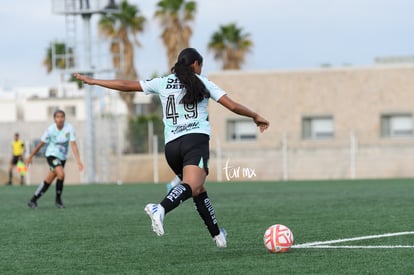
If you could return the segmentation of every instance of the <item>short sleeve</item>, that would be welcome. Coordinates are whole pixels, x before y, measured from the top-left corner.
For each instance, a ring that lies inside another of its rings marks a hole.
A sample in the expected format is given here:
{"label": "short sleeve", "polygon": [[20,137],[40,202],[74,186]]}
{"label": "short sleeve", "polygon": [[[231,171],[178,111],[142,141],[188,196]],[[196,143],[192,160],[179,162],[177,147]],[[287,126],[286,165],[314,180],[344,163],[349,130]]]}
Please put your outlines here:
{"label": "short sleeve", "polygon": [[205,77],[201,76],[199,76],[200,78],[203,82],[210,93],[210,96],[213,100],[218,101],[220,98],[226,94],[226,92],[214,83]]}
{"label": "short sleeve", "polygon": [[70,137],[69,139],[71,142],[76,140],[76,137],[74,128],[71,126],[70,129]]}
{"label": "short sleeve", "polygon": [[141,80],[139,81],[141,86],[144,93],[145,94],[158,94],[160,90],[160,87],[162,83],[162,78],[153,78],[155,79],[147,80]]}
{"label": "short sleeve", "polygon": [[49,141],[49,129],[48,127],[41,137],[41,141],[44,143],[48,143]]}

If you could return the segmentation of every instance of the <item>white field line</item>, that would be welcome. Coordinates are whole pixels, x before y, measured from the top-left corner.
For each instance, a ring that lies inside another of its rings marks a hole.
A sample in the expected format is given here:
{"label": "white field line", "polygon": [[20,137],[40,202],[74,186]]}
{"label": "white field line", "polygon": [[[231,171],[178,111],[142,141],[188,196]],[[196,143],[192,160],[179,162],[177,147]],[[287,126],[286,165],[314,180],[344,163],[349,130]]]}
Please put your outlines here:
{"label": "white field line", "polygon": [[351,246],[333,245],[315,245],[311,246],[304,246],[296,247],[292,246],[292,247],[297,248],[303,248],[310,249],[308,248],[323,249],[330,249],[328,248],[337,249],[387,249],[406,248],[414,248],[414,246],[408,245],[386,245],[370,246],[372,245],[364,246]]}
{"label": "white field line", "polygon": [[349,238],[334,240],[325,241],[313,242],[295,245],[292,246],[292,248],[307,248],[319,246],[319,248],[321,248],[320,246],[332,244],[336,243],[340,243],[352,241],[356,241],[369,239],[373,239],[380,238],[397,236],[406,235],[410,235],[414,234],[414,231],[408,231],[406,232],[386,233],[387,234],[375,235],[363,236],[359,237]]}

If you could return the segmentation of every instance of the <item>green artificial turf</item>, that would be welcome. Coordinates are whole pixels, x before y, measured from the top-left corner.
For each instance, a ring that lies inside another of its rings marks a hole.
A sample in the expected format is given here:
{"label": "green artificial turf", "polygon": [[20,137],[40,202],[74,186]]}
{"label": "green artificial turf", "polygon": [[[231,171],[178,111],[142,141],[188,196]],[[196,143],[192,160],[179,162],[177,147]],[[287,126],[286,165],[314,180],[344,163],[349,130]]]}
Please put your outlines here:
{"label": "green artificial turf", "polygon": [[[268,253],[263,244],[263,234],[268,226],[278,223],[288,226],[294,234],[295,245],[399,232],[414,232],[414,180],[401,179],[394,180],[247,182],[207,183],[208,192],[213,203],[220,226],[225,228],[228,234],[228,248],[217,249],[193,206],[192,200],[187,201],[166,216],[164,224],[166,234],[160,238],[151,231],[149,219],[143,210],[147,203],[160,201],[166,193],[165,184],[96,184],[76,186],[65,186],[64,197],[65,209],[57,209],[54,205],[54,186],[39,200],[37,209],[29,209],[26,204],[37,186],[0,186],[0,274],[411,274],[414,269],[414,235],[410,234],[328,244],[330,248],[292,248],[288,253],[274,254]],[[359,248],[336,248],[331,246],[358,246]],[[398,244],[411,247],[398,248]]]}

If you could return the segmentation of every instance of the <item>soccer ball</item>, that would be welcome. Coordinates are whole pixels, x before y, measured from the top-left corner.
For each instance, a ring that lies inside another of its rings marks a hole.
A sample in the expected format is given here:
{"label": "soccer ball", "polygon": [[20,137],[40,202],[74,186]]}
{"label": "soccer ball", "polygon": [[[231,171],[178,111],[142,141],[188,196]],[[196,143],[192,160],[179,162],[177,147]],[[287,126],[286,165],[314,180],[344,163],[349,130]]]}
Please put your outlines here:
{"label": "soccer ball", "polygon": [[272,253],[281,253],[286,252],[290,249],[293,244],[293,235],[291,231],[287,226],[280,224],[275,224],[269,227],[268,227],[264,234],[263,241],[264,239],[264,244],[267,250]]}

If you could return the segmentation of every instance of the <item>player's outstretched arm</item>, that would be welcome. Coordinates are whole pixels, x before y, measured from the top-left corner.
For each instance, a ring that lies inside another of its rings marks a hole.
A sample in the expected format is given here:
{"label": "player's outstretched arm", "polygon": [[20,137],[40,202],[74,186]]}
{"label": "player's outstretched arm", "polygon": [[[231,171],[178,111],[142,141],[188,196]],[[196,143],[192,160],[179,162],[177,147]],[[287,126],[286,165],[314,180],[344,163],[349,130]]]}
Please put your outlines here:
{"label": "player's outstretched arm", "polygon": [[252,118],[257,126],[259,127],[260,131],[261,132],[262,132],[268,128],[270,124],[269,121],[262,117],[262,116],[251,110],[245,106],[234,101],[229,97],[227,95],[223,95],[218,101],[219,103],[231,111],[239,115],[240,115]]}
{"label": "player's outstretched arm", "polygon": [[142,88],[139,82],[140,81],[122,80],[109,80],[95,79],[91,77],[77,73],[75,73],[74,76],[77,79],[89,85],[97,85],[103,87],[120,91],[129,92],[143,91],[142,90]]}

